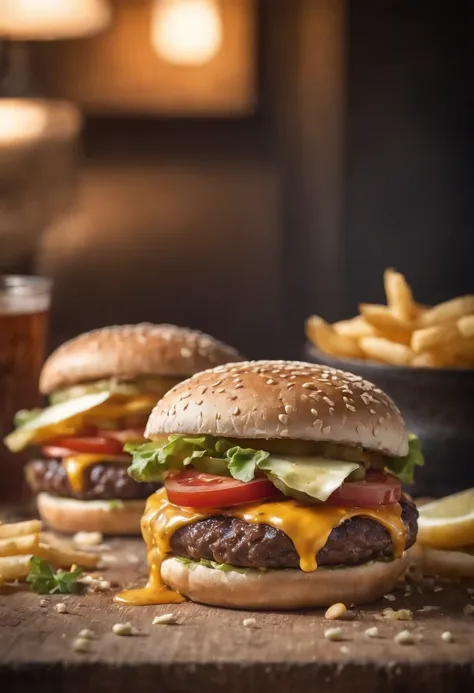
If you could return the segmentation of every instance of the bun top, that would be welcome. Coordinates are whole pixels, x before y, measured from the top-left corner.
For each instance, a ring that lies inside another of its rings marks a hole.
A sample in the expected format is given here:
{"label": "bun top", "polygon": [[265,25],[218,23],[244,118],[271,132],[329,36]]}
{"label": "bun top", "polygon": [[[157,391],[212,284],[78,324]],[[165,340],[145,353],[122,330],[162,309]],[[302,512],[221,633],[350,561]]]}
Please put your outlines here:
{"label": "bun top", "polygon": [[145,435],[151,437],[166,434],[210,435],[232,438],[259,439],[299,439],[357,445],[393,456],[405,456],[408,452],[408,434],[399,410],[390,398],[381,390],[361,377],[344,371],[310,363],[285,361],[255,361],[227,364],[195,375],[172,388],[157,404],[149,418]]}
{"label": "bun top", "polygon": [[40,379],[40,389],[42,393],[49,394],[56,390],[82,383],[109,378],[131,379],[141,376],[168,376],[176,378],[185,378],[199,371],[242,358],[236,350],[201,332],[166,324],[141,323],[141,324],[106,327],[85,333],[63,344],[48,358],[43,368]]}

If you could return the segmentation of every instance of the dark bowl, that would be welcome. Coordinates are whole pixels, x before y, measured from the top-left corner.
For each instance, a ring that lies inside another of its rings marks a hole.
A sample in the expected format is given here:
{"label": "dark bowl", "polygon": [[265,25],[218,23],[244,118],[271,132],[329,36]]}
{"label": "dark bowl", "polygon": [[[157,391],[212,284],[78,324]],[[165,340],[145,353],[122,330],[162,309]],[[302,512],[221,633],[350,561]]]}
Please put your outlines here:
{"label": "dark bowl", "polygon": [[399,407],[409,430],[417,434],[420,438],[425,459],[425,466],[417,469],[415,485],[407,490],[417,495],[442,496],[470,487],[474,487],[474,369],[435,369],[392,366],[363,360],[339,358],[328,355],[307,344],[306,355],[308,360],[352,372],[375,384],[389,394]]}

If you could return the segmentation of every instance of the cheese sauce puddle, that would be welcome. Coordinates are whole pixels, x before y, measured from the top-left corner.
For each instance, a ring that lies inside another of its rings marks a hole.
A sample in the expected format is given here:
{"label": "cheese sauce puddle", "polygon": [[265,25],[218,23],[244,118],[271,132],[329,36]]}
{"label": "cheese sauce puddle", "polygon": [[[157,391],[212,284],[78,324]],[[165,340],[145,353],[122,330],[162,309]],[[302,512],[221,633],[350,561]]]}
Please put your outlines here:
{"label": "cheese sauce puddle", "polygon": [[304,506],[294,500],[254,504],[225,509],[207,509],[203,512],[187,508],[176,507],[168,501],[166,491],[162,489],[149,497],[141,524],[143,536],[147,546],[147,554],[150,567],[150,575],[146,588],[123,591],[115,596],[115,601],[132,605],[146,605],[172,603],[178,603],[184,601],[183,597],[165,585],[161,577],[161,565],[170,553],[172,535],[182,527],[215,516],[228,516],[238,518],[248,523],[269,525],[284,532],[292,541],[300,557],[300,568],[305,572],[311,572],[317,568],[316,555],[326,543],[332,530],[348,519],[358,516],[373,519],[383,526],[391,535],[395,557],[402,555],[405,546],[406,532],[401,516],[401,507],[399,503],[375,508],[343,508],[328,506]]}

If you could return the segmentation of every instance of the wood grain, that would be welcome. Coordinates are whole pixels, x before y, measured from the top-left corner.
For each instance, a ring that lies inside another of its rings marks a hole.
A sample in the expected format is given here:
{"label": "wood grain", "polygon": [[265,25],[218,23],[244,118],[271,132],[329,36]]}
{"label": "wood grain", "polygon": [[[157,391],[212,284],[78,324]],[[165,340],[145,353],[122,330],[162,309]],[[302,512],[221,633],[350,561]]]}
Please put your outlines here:
{"label": "wood grain", "polygon": [[[40,597],[25,590],[0,595],[0,689],[23,693],[34,690],[75,693],[94,686],[105,693],[140,693],[156,687],[168,691],[212,691],[216,690],[257,692],[268,688],[277,693],[288,693],[301,685],[317,688],[318,692],[347,693],[360,685],[365,693],[417,691],[428,685],[431,693],[474,690],[474,617],[464,615],[462,609],[471,600],[464,586],[445,586],[442,592],[419,594],[406,598],[396,591],[396,602],[383,600],[370,607],[357,610],[357,619],[351,622],[326,622],[322,610],[294,613],[257,613],[216,609],[189,603],[160,607],[126,607],[112,603],[112,592],[64,597],[70,613],[58,614],[53,607],[60,597],[47,597],[48,606],[40,607]],[[142,583],[146,575],[143,547],[139,540],[114,540],[106,554],[109,567],[102,573],[118,587]],[[84,627],[96,632],[91,653],[83,655],[72,650],[73,640]],[[382,620],[381,610],[388,607],[413,609],[414,621],[404,622]],[[114,623],[130,621],[140,634],[129,637],[117,637],[111,630]],[[399,646],[393,640],[394,634],[405,629],[413,631],[417,641],[414,646]],[[330,626],[341,626],[344,632],[345,642],[330,642],[324,638],[324,630]],[[177,616],[177,625],[152,626],[154,615],[171,612]],[[381,634],[380,639],[369,639],[363,631],[376,624]],[[456,639],[451,645],[440,640],[441,633],[450,630]],[[256,628],[244,627],[243,619],[256,618]],[[426,605],[440,608],[426,612],[416,611]]]}

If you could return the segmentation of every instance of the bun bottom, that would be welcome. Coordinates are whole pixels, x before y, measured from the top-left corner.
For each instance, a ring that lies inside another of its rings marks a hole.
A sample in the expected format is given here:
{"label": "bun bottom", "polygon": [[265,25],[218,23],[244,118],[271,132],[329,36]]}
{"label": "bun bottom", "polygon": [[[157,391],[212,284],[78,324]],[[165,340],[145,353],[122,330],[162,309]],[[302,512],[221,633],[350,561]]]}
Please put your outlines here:
{"label": "bun bottom", "polygon": [[80,531],[93,532],[99,532],[105,535],[141,535],[140,522],[145,506],[145,500],[137,500],[123,501],[116,507],[109,501],[92,500],[87,501],[55,496],[42,492],[37,496],[37,505],[40,516],[52,529],[65,533],[75,533]]}
{"label": "bun bottom", "polygon": [[391,590],[396,581],[409,565],[406,553],[401,557],[389,562],[381,561],[354,567],[331,569],[320,568],[310,574],[296,569],[270,570],[265,572],[252,569],[241,572],[233,571],[225,572],[198,564],[185,563],[175,558],[165,559],[161,569],[162,578],[167,585],[192,601],[222,607],[249,609],[277,610],[326,607],[341,601],[347,605],[366,603],[376,600]]}

